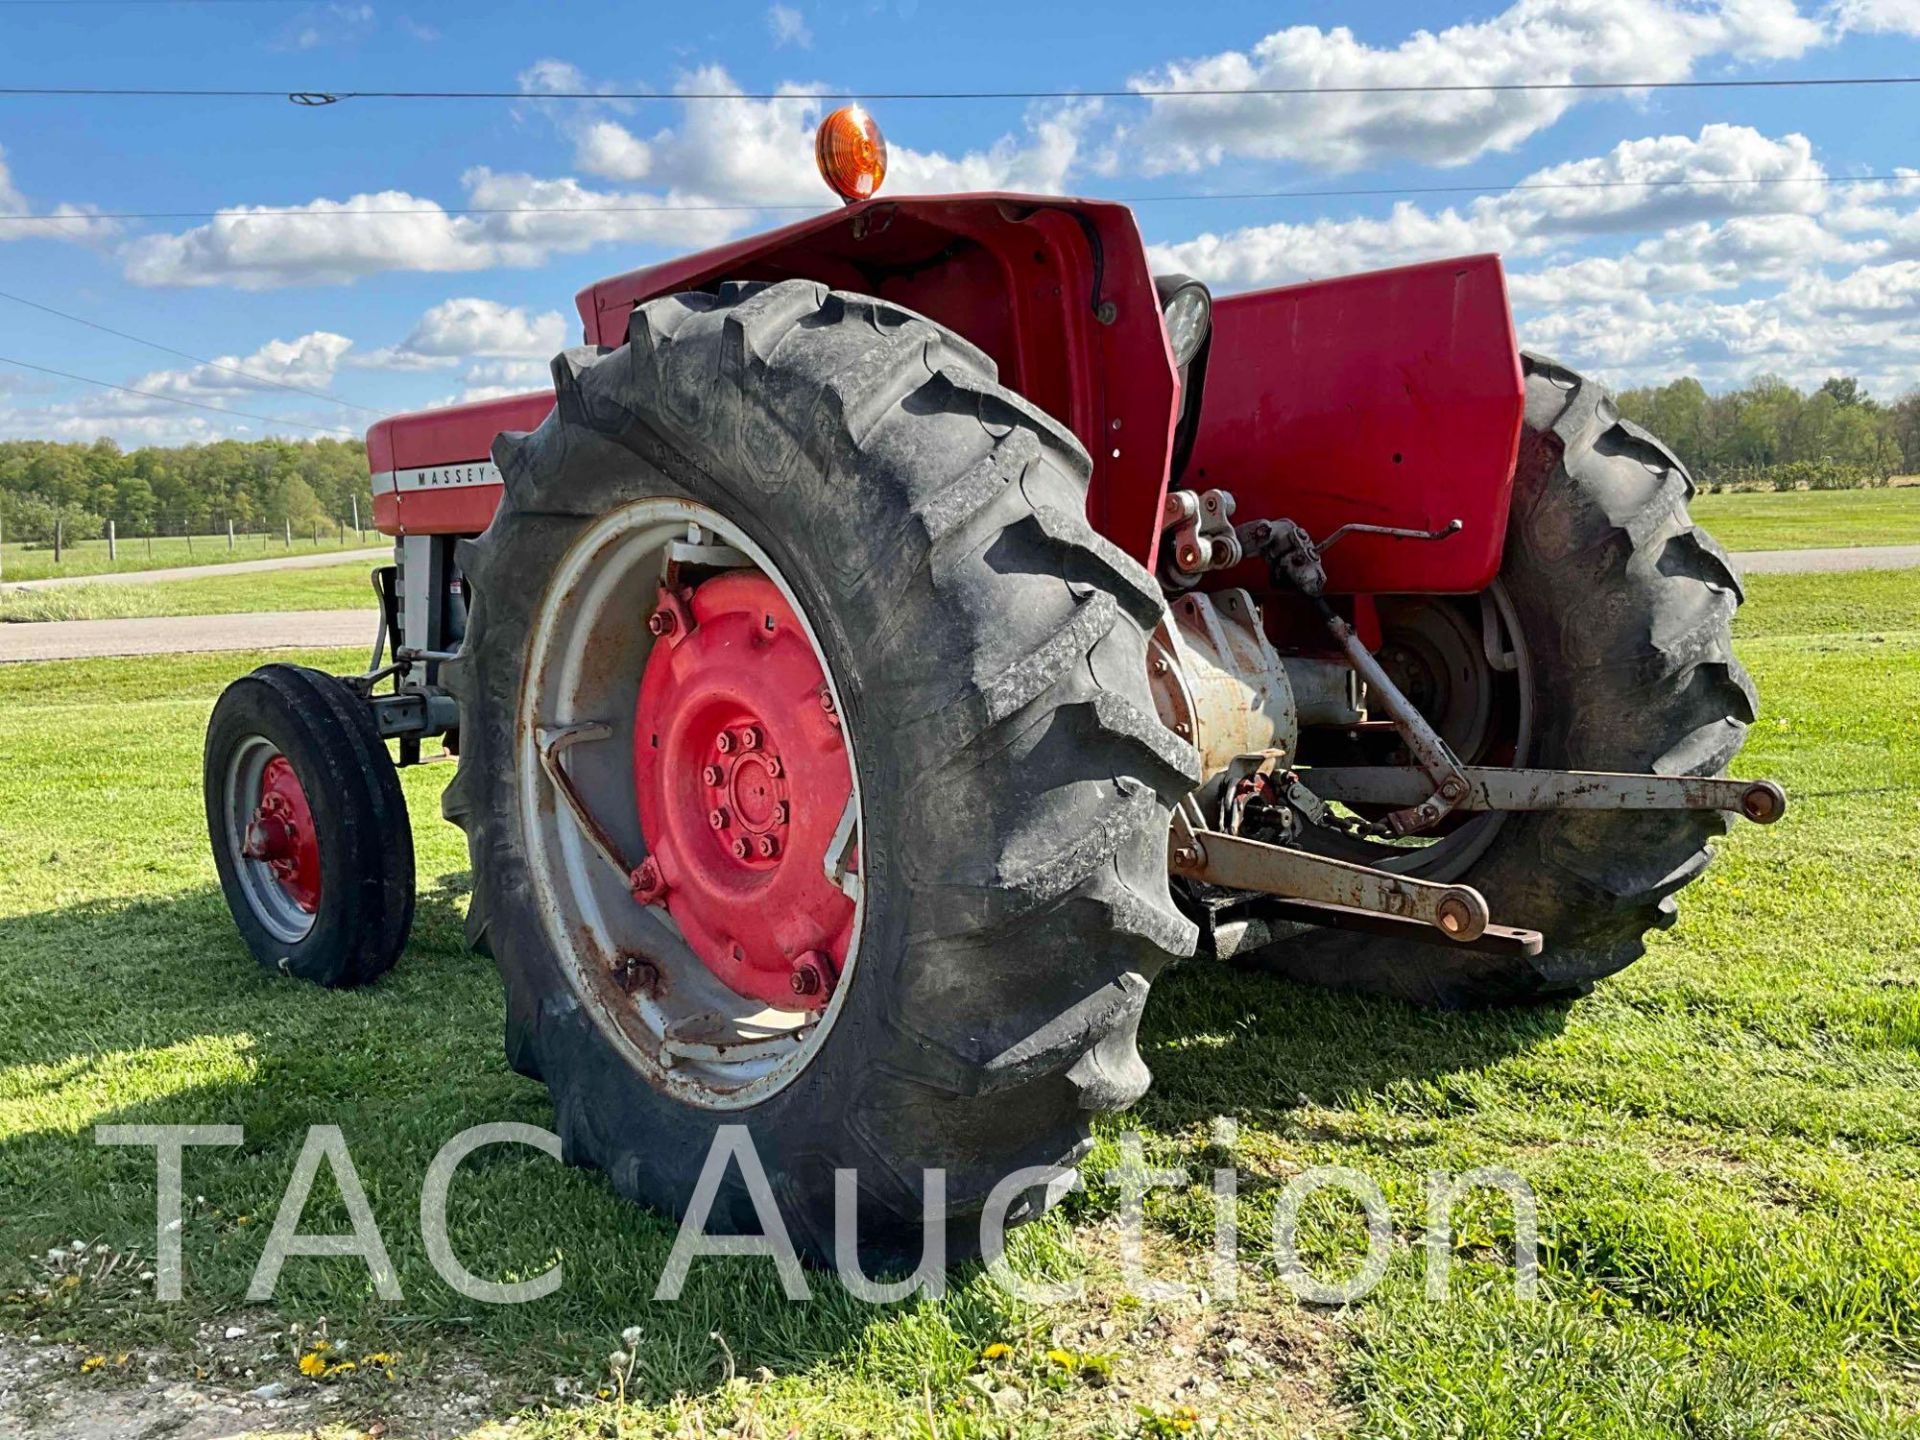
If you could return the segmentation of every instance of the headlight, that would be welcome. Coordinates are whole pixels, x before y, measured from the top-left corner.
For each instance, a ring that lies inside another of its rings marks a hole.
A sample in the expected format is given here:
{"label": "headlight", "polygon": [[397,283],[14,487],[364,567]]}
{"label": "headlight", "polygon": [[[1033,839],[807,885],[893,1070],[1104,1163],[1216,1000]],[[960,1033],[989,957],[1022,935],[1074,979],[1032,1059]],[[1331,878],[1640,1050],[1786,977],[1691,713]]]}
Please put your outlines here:
{"label": "headlight", "polygon": [[1162,306],[1164,322],[1176,365],[1184,368],[1198,351],[1208,332],[1210,321],[1210,295],[1204,284],[1183,273],[1155,277],[1154,283]]}

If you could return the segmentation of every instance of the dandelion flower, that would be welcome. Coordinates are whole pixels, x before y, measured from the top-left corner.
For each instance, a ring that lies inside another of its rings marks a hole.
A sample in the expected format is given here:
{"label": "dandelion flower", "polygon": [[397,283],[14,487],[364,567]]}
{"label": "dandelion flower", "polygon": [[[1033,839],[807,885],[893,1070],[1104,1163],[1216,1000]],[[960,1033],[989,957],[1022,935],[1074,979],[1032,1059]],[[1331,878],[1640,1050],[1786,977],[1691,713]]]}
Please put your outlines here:
{"label": "dandelion flower", "polygon": [[636,1350],[642,1338],[643,1332],[641,1326],[633,1325],[623,1330],[621,1334],[621,1340],[628,1350]]}
{"label": "dandelion flower", "polygon": [[988,1345],[982,1352],[982,1358],[990,1361],[1003,1359],[1012,1354],[1012,1347],[1004,1342],[995,1342]]}
{"label": "dandelion flower", "polygon": [[609,1367],[616,1372],[623,1370],[629,1362],[629,1357],[627,1353],[620,1351],[616,1351],[608,1356]]}
{"label": "dandelion flower", "polygon": [[302,1374],[312,1378],[318,1378],[325,1374],[328,1365],[320,1352],[314,1351],[302,1356],[298,1363],[298,1368]]}
{"label": "dandelion flower", "polygon": [[104,1355],[97,1354],[86,1357],[81,1363],[80,1370],[81,1374],[88,1374],[98,1370],[106,1363]]}
{"label": "dandelion flower", "polygon": [[1055,1348],[1048,1351],[1046,1358],[1056,1366],[1066,1369],[1073,1369],[1077,1367],[1078,1361],[1076,1355],[1062,1349]]}

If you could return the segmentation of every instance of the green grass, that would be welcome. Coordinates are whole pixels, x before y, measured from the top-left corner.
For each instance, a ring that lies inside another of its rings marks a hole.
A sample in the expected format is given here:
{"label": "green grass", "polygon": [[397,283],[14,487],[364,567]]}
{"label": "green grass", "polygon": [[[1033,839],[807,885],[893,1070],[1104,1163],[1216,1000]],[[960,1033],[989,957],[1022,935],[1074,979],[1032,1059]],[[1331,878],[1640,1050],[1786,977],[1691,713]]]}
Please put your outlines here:
{"label": "green grass", "polygon": [[105,539],[78,542],[64,547],[61,564],[55,566],[51,547],[10,542],[0,545],[0,583],[64,576],[81,576],[228,563],[233,561],[376,548],[385,542],[378,533],[371,530],[323,533],[319,542],[296,534],[289,547],[282,536],[239,536],[229,551],[226,535],[119,540],[116,559],[110,559]]}
{"label": "green grass", "polygon": [[0,588],[0,622],[17,622],[339,609],[374,606],[369,562],[351,562],[343,565],[144,583],[110,581],[37,590]]}
{"label": "green grass", "polygon": [[[526,1406],[521,1434],[690,1434],[1171,1434],[1137,1415],[1187,1402],[1234,1433],[1425,1437],[1911,1436],[1920,1398],[1920,667],[1920,572],[1755,578],[1739,637],[1765,706],[1738,769],[1781,778],[1795,803],[1781,826],[1737,828],[1647,959],[1572,1006],[1475,1016],[1422,1013],[1195,962],[1161,979],[1141,1037],[1157,1083],[1132,1116],[1154,1160],[1206,1176],[1220,1162],[1214,1117],[1236,1120],[1245,1235],[1262,1234],[1285,1179],[1314,1163],[1350,1164],[1378,1178],[1396,1215],[1397,1254],[1376,1296],[1342,1313],[1298,1308],[1253,1266],[1234,1304],[1131,1304],[1116,1292],[1111,1191],[1101,1182],[1018,1240],[1023,1263],[1092,1271],[1088,1300],[1044,1310],[1017,1304],[966,1270],[941,1301],[869,1311],[821,1279],[810,1305],[786,1304],[763,1263],[703,1261],[679,1303],[649,1300],[671,1236],[661,1219],[616,1200],[604,1179],[510,1147],[477,1154],[454,1189],[453,1242],[477,1273],[526,1276],[561,1257],[567,1282],[550,1300],[493,1311],[458,1297],[430,1269],[413,1223],[425,1166],[447,1136],[485,1119],[552,1124],[544,1090],[509,1073],[500,1055],[501,1002],[490,964],[459,941],[468,875],[460,837],[436,817],[444,766],[408,771],[422,881],[415,940],[393,976],[362,993],[327,994],[262,976],[231,933],[206,856],[197,780],[199,733],[218,687],[253,657],[104,661],[0,668],[0,1330],[69,1339],[107,1354],[139,1343],[200,1364],[199,1329],[235,1313],[307,1124],[341,1123],[406,1291],[403,1303],[377,1301],[358,1261],[292,1259],[278,1297],[280,1315],[313,1326],[323,1314],[343,1353],[399,1351],[402,1391],[426,1390],[470,1364],[502,1385],[494,1410]],[[245,1148],[188,1152],[187,1300],[156,1306],[126,1270],[63,1287],[41,1256],[74,1240],[145,1254],[153,1246],[152,1155],[93,1145],[100,1122],[241,1123]],[[1509,1228],[1491,1204],[1465,1212],[1450,1302],[1423,1301],[1417,1230],[1426,1171],[1511,1166],[1542,1198],[1542,1302],[1517,1303],[1498,1259]],[[1151,1202],[1149,1246],[1158,1267],[1202,1276],[1212,1210],[1198,1188]],[[632,1405],[541,1408],[557,1376],[592,1386],[624,1325],[648,1331]],[[1329,1256],[1354,1234],[1350,1215],[1309,1208],[1309,1248]],[[1068,1377],[1043,1354],[1052,1345],[1103,1357],[1113,1383]],[[388,1382],[347,1377],[349,1408],[376,1414]],[[1023,1391],[1021,1408],[1001,1415],[982,1395],[980,1375]],[[345,1228],[323,1180],[305,1229]],[[1122,1123],[1108,1122],[1091,1171],[1111,1162]],[[1014,1354],[983,1368],[978,1352],[996,1340]],[[268,1376],[298,1382],[288,1353]]]}
{"label": "green grass", "polygon": [[1730,551],[1774,550],[1920,543],[1920,486],[1906,484],[1898,488],[1844,491],[1808,491],[1700,494],[1689,503],[1690,514]]}

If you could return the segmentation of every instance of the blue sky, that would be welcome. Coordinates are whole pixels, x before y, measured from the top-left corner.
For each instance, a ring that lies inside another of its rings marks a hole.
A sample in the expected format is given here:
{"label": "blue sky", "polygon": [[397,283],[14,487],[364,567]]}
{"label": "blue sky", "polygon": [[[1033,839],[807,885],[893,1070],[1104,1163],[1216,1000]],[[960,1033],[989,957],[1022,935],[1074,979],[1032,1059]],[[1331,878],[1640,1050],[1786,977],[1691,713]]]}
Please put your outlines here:
{"label": "blue sky", "polygon": [[[1090,89],[1920,74],[1920,0],[1487,0],[1483,3],[1058,6],[915,0],[731,5],[250,3],[0,4],[0,85],[512,90],[525,101],[352,101],[315,111],[272,100],[0,99],[0,215],[72,215],[56,224],[0,221],[0,290],[343,401],[256,384],[0,299],[0,355],[264,417],[245,420],[0,367],[0,435],[161,442],[361,427],[378,413],[539,385],[550,352],[578,338],[571,295],[596,277],[785,220],[829,200],[810,163],[817,89]],[[1621,384],[1693,373],[1717,388],[1771,370],[1805,384],[1844,369],[1888,396],[1920,383],[1920,88],[1006,102],[881,102],[874,107],[895,152],[889,192],[1006,188],[1137,196],[1465,185],[1476,193],[1275,200],[1164,199],[1137,210],[1157,261],[1235,290],[1486,248],[1506,254],[1524,342]],[[537,99],[543,89],[657,91],[660,101],[577,104]],[[543,206],[739,206],[740,210],[555,217]],[[1688,184],[1501,192],[1515,182],[1650,180]],[[773,103],[677,101],[686,89],[789,93]],[[122,211],[227,212],[219,218],[112,221],[89,216]],[[1915,178],[1863,186],[1802,182],[1905,172]]]}

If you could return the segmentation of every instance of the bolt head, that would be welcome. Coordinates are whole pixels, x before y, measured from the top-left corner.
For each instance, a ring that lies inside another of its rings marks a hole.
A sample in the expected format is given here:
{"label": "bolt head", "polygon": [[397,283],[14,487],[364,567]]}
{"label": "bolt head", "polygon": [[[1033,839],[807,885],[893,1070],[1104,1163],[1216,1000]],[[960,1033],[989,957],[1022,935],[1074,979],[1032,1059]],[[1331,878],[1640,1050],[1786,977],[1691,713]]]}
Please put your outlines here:
{"label": "bolt head", "polygon": [[731,852],[737,859],[746,859],[751,851],[747,841],[743,838],[736,838],[731,844]]}
{"label": "bolt head", "polygon": [[758,838],[756,846],[760,858],[771,859],[777,856],[779,849],[778,840],[771,835],[763,835]]}
{"label": "bolt head", "polygon": [[773,817],[776,823],[781,824],[788,823],[790,816],[789,802],[781,801],[775,804],[773,811]]}
{"label": "bolt head", "polygon": [[647,622],[648,629],[655,636],[664,636],[673,632],[678,624],[673,611],[661,609],[650,615]]}
{"label": "bolt head", "polygon": [[715,739],[715,748],[722,754],[731,753],[735,746],[734,736],[729,732],[722,730]]}
{"label": "bolt head", "polygon": [[768,754],[765,759],[765,763],[768,775],[773,778],[778,778],[783,774],[784,768],[782,763],[776,755]]}
{"label": "bolt head", "polygon": [[820,693],[820,701],[822,709],[829,713],[833,713],[836,708],[834,698],[830,690],[823,688]]}
{"label": "bolt head", "polygon": [[716,787],[723,783],[724,777],[724,771],[717,765],[708,765],[703,771],[703,782],[711,787]]}
{"label": "bolt head", "polygon": [[755,751],[761,746],[761,736],[759,730],[753,726],[746,726],[741,729],[738,739],[741,748],[746,751]]}
{"label": "bolt head", "polygon": [[716,830],[727,828],[729,821],[729,815],[724,807],[716,807],[709,813],[709,824]]}

